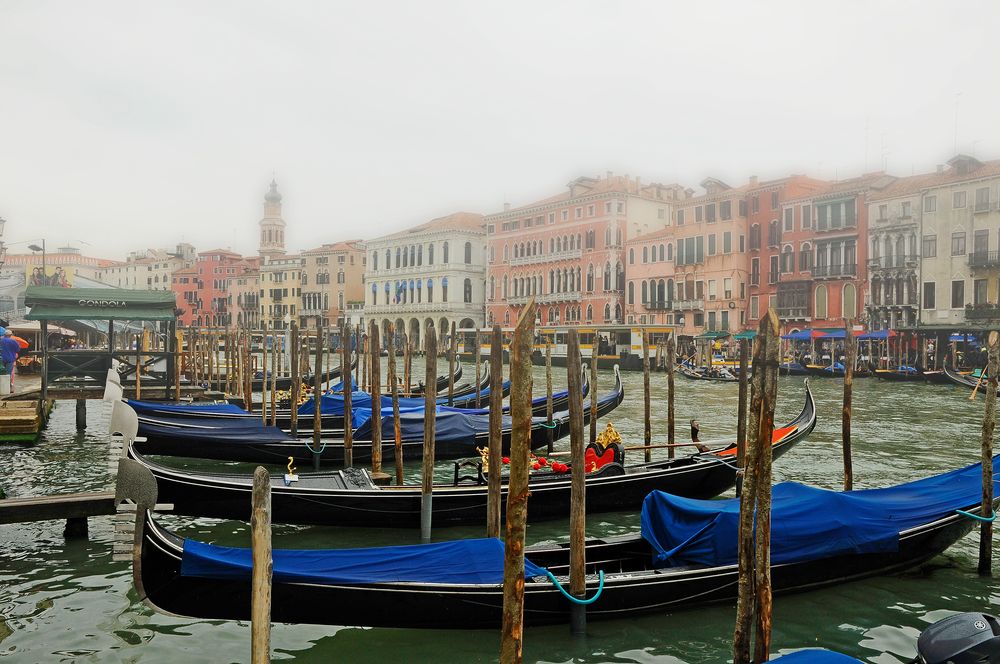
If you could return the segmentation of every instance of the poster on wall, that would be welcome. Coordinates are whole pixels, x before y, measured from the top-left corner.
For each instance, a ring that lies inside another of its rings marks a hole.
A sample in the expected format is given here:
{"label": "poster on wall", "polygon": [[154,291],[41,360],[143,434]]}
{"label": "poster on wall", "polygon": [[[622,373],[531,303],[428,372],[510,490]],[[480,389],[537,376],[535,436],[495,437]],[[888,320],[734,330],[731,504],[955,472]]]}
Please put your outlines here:
{"label": "poster on wall", "polygon": [[23,302],[26,283],[25,273],[20,270],[0,270],[0,312],[11,311],[23,307]]}
{"label": "poster on wall", "polygon": [[30,268],[30,278],[29,285],[36,286],[53,286],[67,288],[71,286],[68,273],[60,266],[53,268],[48,268],[36,267]]}

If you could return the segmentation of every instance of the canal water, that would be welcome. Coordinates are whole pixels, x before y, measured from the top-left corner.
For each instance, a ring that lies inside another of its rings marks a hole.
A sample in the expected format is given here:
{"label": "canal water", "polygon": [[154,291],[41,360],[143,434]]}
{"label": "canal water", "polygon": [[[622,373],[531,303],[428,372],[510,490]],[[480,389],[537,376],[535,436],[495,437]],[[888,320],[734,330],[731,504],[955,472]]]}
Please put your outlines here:
{"label": "canal water", "polygon": [[[137,600],[131,581],[130,563],[112,561],[114,526],[111,517],[91,519],[89,540],[65,542],[60,522],[0,526],[0,658],[13,662],[240,662],[249,660],[250,623],[194,620],[158,614]],[[1000,581],[976,576],[977,539],[973,534],[922,568],[905,574],[860,581],[812,592],[775,598],[773,652],[784,652],[809,646],[825,646],[880,664],[911,659],[917,635],[928,623],[958,611],[1000,612]],[[853,438],[856,488],[879,487],[978,462],[983,401],[970,402],[965,391],[949,386],[885,383],[872,378],[855,381]],[[572,640],[567,626],[528,629],[525,635],[526,662],[723,662],[729,660],[735,607],[723,605],[611,622],[591,622],[586,639]],[[425,631],[275,624],[272,633],[273,659],[312,662],[488,662],[497,659],[498,631]],[[73,402],[58,403],[43,439],[36,446],[0,448],[0,485],[12,496],[104,489],[111,484],[107,470],[106,403],[89,402],[87,431],[75,432]],[[796,480],[832,489],[842,484],[842,458],[839,443],[842,382],[831,379],[813,379],[820,423],[813,434],[775,464],[775,481]],[[703,440],[734,435],[736,385],[689,381],[677,376],[678,441],[687,435],[688,419],[700,419]],[[417,531],[382,530],[375,524],[369,529],[275,526],[275,547],[337,547],[415,543],[420,537]],[[167,517],[164,521],[186,536],[229,545],[250,545],[247,523]],[[642,444],[642,374],[625,372],[626,401],[608,417],[629,443]],[[591,515],[587,525],[590,536],[638,531],[637,513]],[[800,411],[804,393],[801,379],[780,378],[776,424],[787,421]],[[664,443],[666,375],[653,373],[654,440]],[[530,543],[565,539],[566,521],[529,525]],[[481,535],[479,527],[436,530],[436,540]],[[544,369],[535,368],[535,393],[544,391]],[[600,372],[601,393],[612,386],[611,371]],[[439,477],[445,481],[451,474],[451,462],[439,464]],[[565,384],[565,369],[554,369],[558,390]],[[218,467],[226,464],[201,461],[191,465]],[[418,470],[413,463],[407,473],[416,478]]]}

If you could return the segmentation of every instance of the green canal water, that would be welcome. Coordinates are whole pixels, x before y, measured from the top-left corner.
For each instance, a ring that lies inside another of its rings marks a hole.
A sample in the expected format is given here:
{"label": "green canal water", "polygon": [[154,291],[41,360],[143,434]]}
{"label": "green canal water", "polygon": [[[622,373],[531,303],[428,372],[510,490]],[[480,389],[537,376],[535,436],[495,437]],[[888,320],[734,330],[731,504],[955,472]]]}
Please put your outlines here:
{"label": "green canal water", "polygon": [[[91,519],[90,540],[66,542],[59,522],[0,526],[0,660],[19,662],[240,662],[249,660],[250,623],[194,620],[158,614],[137,600],[131,581],[130,563],[112,561],[114,526],[111,517]],[[976,537],[971,535],[919,570],[775,599],[773,644],[775,653],[823,645],[878,664],[903,661],[913,656],[916,636],[926,625],[953,612],[980,610],[1000,613],[1000,581],[976,576]],[[856,487],[878,487],[977,462],[983,401],[970,402],[963,391],[949,386],[886,383],[866,378],[855,382],[853,432]],[[565,626],[526,630],[526,662],[723,662],[729,659],[735,606],[719,606],[611,622],[591,622],[586,639],[573,640]],[[497,659],[498,631],[424,631],[275,624],[272,633],[273,659],[312,662],[488,662]],[[73,402],[58,404],[45,436],[35,447],[0,448],[0,484],[11,497],[108,488],[106,433],[107,404],[90,401],[87,432],[75,432]],[[812,381],[820,418],[816,431],[775,465],[775,481],[795,480],[835,489],[841,484],[840,417],[842,382],[820,379]],[[677,377],[678,439],[685,435],[689,418],[700,419],[703,439],[726,437],[735,432],[735,385],[690,382]],[[379,529],[375,523],[370,530],[277,526],[274,535],[275,547],[337,547],[415,543],[419,532]],[[249,545],[246,523],[169,517],[164,520],[185,536],[226,544]],[[628,441],[642,441],[642,375],[625,373],[626,401],[609,418]],[[638,531],[637,513],[591,515],[587,525],[591,536]],[[781,378],[776,422],[786,422],[801,409],[803,391],[801,379]],[[665,439],[665,374],[653,374],[654,438]],[[566,538],[566,522],[529,525],[530,543]],[[436,530],[437,540],[480,535],[480,528]],[[544,370],[535,368],[536,394],[544,389]],[[601,371],[602,392],[611,385],[611,373]],[[565,383],[565,370],[556,369],[557,390]],[[450,462],[438,468],[442,481],[450,475]]]}

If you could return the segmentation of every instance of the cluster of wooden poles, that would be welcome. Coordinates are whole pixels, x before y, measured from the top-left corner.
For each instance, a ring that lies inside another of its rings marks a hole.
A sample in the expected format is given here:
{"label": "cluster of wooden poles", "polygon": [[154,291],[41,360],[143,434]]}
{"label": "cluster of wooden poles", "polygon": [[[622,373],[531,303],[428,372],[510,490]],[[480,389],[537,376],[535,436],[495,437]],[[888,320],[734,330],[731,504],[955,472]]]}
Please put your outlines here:
{"label": "cluster of wooden poles", "polygon": [[[749,344],[741,339],[737,450],[737,463],[741,469],[736,491],[740,498],[739,537],[739,587],[733,643],[734,664],[767,661],[771,643],[772,593],[770,571],[770,522],[772,471],[772,449],[780,344],[778,317],[771,309],[761,321],[753,348],[753,376],[749,377]],[[500,661],[506,663],[523,661],[524,559],[531,449],[532,351],[536,303],[532,300],[523,310],[510,342],[510,404],[513,417],[504,539],[505,549]],[[582,365],[578,332],[568,331],[567,370],[569,405],[571,470],[570,553],[570,595],[581,601],[585,596],[585,488]],[[254,477],[252,520],[253,573],[252,618],[252,662],[269,662],[271,569],[270,480],[266,469],[258,467]],[[501,491],[502,338],[499,326],[494,327],[491,334],[490,367],[487,537],[501,536]],[[992,443],[998,375],[1000,371],[1000,338],[995,331],[989,335],[989,381],[982,437],[983,482],[982,513],[992,513]],[[854,487],[850,435],[854,360],[858,342],[847,334],[842,423],[845,491]],[[641,448],[649,462],[651,449],[664,446],[673,458],[674,442],[674,398],[673,362],[668,361],[668,444],[652,445],[650,419],[649,346],[643,338],[645,444]],[[434,467],[434,417],[425,418],[422,474],[421,539],[430,542]],[[393,330],[389,329],[387,374],[394,418],[396,483],[402,484],[403,474]],[[373,324],[366,335],[366,387],[378,404],[380,386],[379,328]],[[437,335],[432,327],[425,334],[426,375],[425,408],[429,414],[436,407]],[[992,523],[982,522],[979,572],[990,574]],[[381,426],[373,427],[372,474],[382,476]],[[571,632],[582,636],[586,628],[585,604],[571,604]],[[596,363],[591,362],[590,441],[596,440]],[[552,416],[551,348],[546,348],[547,413]],[[345,465],[351,465],[351,426],[344,426]],[[449,371],[454,375],[455,335],[452,329]],[[322,344],[317,345],[315,376],[321,375]],[[314,444],[319,446],[319,408],[315,409]],[[349,366],[349,347],[344,343],[342,366]],[[673,339],[666,341],[667,358],[674,357]],[[350,412],[350,389],[344,391],[346,413]],[[292,348],[296,347],[297,329],[292,327]],[[480,345],[477,338],[477,390]],[[293,403],[297,403],[297,389],[293,381]]]}

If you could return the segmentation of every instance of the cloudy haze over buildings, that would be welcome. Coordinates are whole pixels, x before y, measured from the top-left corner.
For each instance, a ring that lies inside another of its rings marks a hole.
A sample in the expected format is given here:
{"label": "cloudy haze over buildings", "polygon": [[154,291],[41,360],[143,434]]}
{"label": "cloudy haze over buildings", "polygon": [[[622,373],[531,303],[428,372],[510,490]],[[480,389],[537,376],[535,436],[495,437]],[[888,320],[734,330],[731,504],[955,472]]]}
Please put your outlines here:
{"label": "cloudy haze over buildings", "polygon": [[223,247],[244,255],[256,253],[261,184],[276,174],[286,198],[287,248],[300,252],[337,239],[383,236],[462,209],[496,214],[506,201],[516,207],[550,195],[552,184],[608,171],[692,186],[708,175],[736,183],[800,173],[830,181],[884,168],[899,176],[928,172],[959,152],[990,159],[1000,153],[1000,137],[993,126],[998,99],[994,60],[981,54],[994,39],[1000,4],[968,1],[959,12],[939,3],[627,3],[262,3],[66,3],[11,1],[0,7],[0,145],[0,216],[7,218],[6,241],[26,243],[44,234],[52,245],[90,243],[87,253],[120,260],[137,247],[194,243],[198,248]]}

